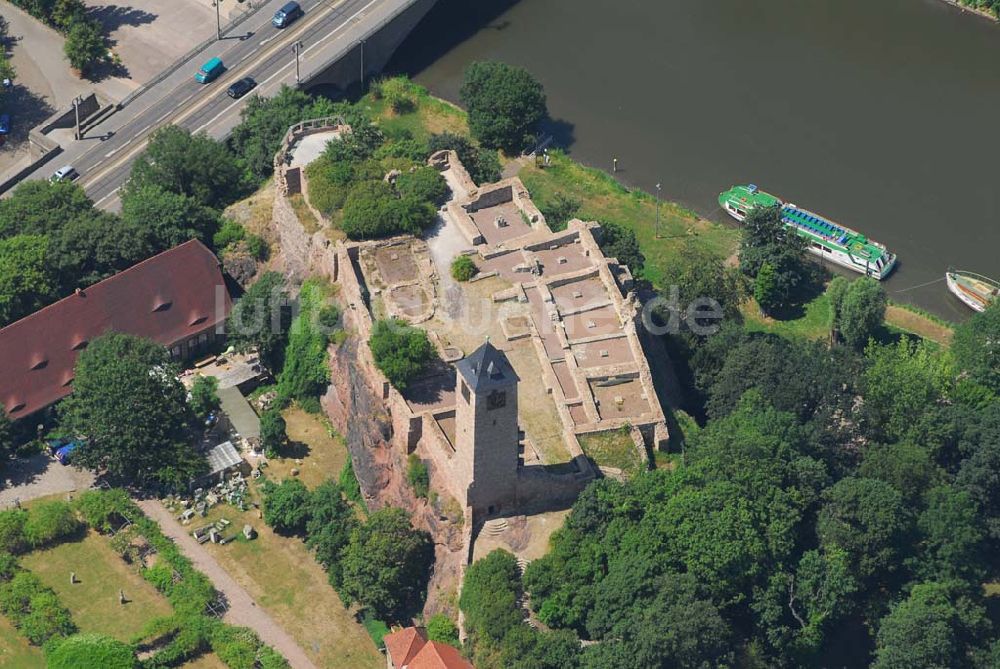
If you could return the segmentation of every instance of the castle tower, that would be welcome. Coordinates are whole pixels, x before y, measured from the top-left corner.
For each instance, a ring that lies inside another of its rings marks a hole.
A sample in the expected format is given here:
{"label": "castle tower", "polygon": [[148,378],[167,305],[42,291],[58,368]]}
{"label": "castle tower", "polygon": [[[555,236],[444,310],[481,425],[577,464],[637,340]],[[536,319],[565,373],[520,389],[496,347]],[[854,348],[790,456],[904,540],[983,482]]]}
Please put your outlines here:
{"label": "castle tower", "polygon": [[457,363],[456,400],[456,456],[459,460],[459,470],[467,481],[467,504],[479,513],[494,514],[515,503],[519,453],[517,386],[519,379],[505,354],[487,341],[470,355]]}

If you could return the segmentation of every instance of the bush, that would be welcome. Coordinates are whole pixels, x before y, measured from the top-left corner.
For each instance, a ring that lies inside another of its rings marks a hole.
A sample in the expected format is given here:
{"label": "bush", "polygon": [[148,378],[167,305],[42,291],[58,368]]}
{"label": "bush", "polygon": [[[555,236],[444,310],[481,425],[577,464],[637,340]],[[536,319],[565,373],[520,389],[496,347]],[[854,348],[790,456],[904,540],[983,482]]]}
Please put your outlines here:
{"label": "bush", "polygon": [[192,409],[201,421],[206,420],[209,414],[220,407],[220,400],[217,393],[219,382],[217,378],[213,376],[206,376],[202,375],[197,377],[191,389],[189,403]]}
{"label": "bush", "polygon": [[132,647],[109,636],[92,633],[88,634],[76,634],[58,642],[54,642],[46,647],[46,669],[132,669],[137,666],[138,662]]}
{"label": "bush", "polygon": [[464,282],[470,280],[478,274],[478,268],[470,256],[464,254],[456,257],[451,264],[451,275],[455,280]]}
{"label": "bush", "polygon": [[417,497],[426,499],[429,491],[429,475],[427,465],[415,454],[411,454],[408,459],[407,475],[407,479],[414,493]]}
{"label": "bush", "polygon": [[417,104],[410,91],[410,82],[404,77],[396,77],[379,82],[378,88],[380,97],[384,98],[394,112],[398,114],[404,114],[411,113],[416,110]]}
{"label": "bush", "polygon": [[24,533],[24,528],[28,515],[27,511],[23,509],[13,509],[0,512],[0,551],[17,554],[21,552],[28,546]]}
{"label": "bush", "polygon": [[344,204],[341,228],[351,240],[372,239],[405,233],[416,234],[432,225],[436,219],[436,208],[429,202],[410,197],[399,198],[388,184],[382,181],[362,181],[351,188]]}
{"label": "bush", "polygon": [[300,479],[285,479],[280,484],[268,483],[264,488],[264,509],[263,518],[266,524],[280,534],[286,535],[303,534],[309,517],[310,493]]}
{"label": "bush", "polygon": [[329,370],[327,350],[328,332],[319,323],[329,290],[322,283],[312,279],[303,284],[300,294],[300,311],[290,329],[284,367],[278,377],[278,394],[279,404],[291,400],[306,401],[317,400],[325,391],[329,383]]}
{"label": "bush", "polygon": [[212,633],[210,641],[212,650],[218,655],[219,659],[231,669],[287,669],[288,665],[287,661],[275,651],[262,643],[255,633],[250,628],[225,625],[219,625]]}
{"label": "bush", "polygon": [[446,201],[450,191],[444,177],[434,167],[424,166],[399,174],[396,183],[396,187],[402,197],[409,197],[420,201],[429,202],[439,206]]}
{"label": "bush", "polygon": [[449,617],[444,614],[439,613],[432,616],[429,620],[426,627],[429,640],[448,644],[457,648],[461,647],[457,626]]}
{"label": "bush", "polygon": [[570,220],[574,218],[580,210],[581,202],[575,198],[561,192],[557,192],[548,200],[540,202],[539,208],[543,214],[550,229],[554,231],[564,230]]}
{"label": "bush", "polygon": [[407,385],[419,375],[434,357],[434,349],[425,331],[410,326],[397,319],[376,321],[369,343],[376,365],[394,387],[400,390],[405,389]]}
{"label": "bush", "polygon": [[160,592],[169,596],[173,589],[174,584],[173,579],[174,570],[167,563],[159,562],[154,565],[142,571],[142,575],[145,580],[151,584]]}
{"label": "bush", "polygon": [[0,551],[0,583],[8,581],[18,572],[19,567],[16,556],[8,552],[4,552]]}
{"label": "bush", "polygon": [[354,471],[352,458],[348,456],[339,475],[338,481],[338,485],[346,498],[357,504],[364,506],[364,500],[359,483]]}
{"label": "bush", "polygon": [[75,502],[76,509],[90,527],[100,532],[106,533],[121,526],[124,522],[127,516],[131,518],[141,515],[138,509],[128,496],[125,490],[118,488],[108,490],[88,490],[80,495]]}
{"label": "bush", "polygon": [[266,261],[270,255],[270,249],[269,245],[265,239],[258,235],[248,235],[245,241],[247,249],[251,256],[260,261]]}
{"label": "bush", "polygon": [[35,548],[47,545],[78,533],[83,529],[83,525],[76,516],[73,508],[69,503],[62,501],[39,502],[31,509],[24,527],[24,536],[28,543]]}
{"label": "bush", "polygon": [[220,228],[213,236],[213,245],[216,250],[221,250],[245,238],[246,232],[242,226],[234,221],[228,219],[224,219]]}
{"label": "bush", "polygon": [[432,135],[428,142],[428,149],[431,154],[443,150],[451,150],[455,152],[473,180],[478,184],[490,183],[498,181],[502,174],[499,158],[495,150],[481,149],[475,146],[466,137],[446,132]]}
{"label": "bush", "polygon": [[32,573],[25,571],[17,573],[9,582],[0,585],[0,609],[32,644],[41,646],[54,636],[68,636],[76,631],[69,612],[59,602],[54,592],[48,588]]}

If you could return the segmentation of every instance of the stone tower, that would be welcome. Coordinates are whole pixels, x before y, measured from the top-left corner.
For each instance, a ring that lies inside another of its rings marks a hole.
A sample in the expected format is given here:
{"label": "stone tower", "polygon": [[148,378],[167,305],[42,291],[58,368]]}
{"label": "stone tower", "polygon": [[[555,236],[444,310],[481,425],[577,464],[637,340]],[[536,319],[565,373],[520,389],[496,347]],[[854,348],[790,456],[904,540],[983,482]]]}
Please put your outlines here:
{"label": "stone tower", "polygon": [[458,469],[467,481],[467,503],[475,512],[493,514],[515,505],[519,455],[519,440],[517,386],[519,379],[505,354],[496,348],[488,340],[470,355],[457,363],[456,400],[456,453]]}

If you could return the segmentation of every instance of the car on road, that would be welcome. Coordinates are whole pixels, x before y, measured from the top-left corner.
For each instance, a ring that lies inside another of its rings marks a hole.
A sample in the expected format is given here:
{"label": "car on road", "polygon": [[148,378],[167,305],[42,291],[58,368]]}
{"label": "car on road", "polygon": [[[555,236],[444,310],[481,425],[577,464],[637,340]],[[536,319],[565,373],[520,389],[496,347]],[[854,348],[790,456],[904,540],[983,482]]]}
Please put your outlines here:
{"label": "car on road", "polygon": [[206,84],[214,80],[226,70],[222,60],[215,56],[204,64],[195,75],[195,80],[199,83]]}
{"label": "car on road", "polygon": [[10,125],[10,118],[9,114],[0,114],[0,135],[5,135],[9,133]]}
{"label": "car on road", "polygon": [[297,19],[305,14],[298,2],[289,2],[276,11],[272,20],[272,25],[277,28],[284,28],[288,26]]}
{"label": "car on road", "polygon": [[256,87],[257,83],[253,78],[248,76],[237,81],[228,88],[227,93],[231,98],[236,99],[240,98],[245,95]]}
{"label": "car on road", "polygon": [[51,182],[68,181],[73,181],[80,177],[79,172],[71,165],[66,165],[56,170],[50,179]]}

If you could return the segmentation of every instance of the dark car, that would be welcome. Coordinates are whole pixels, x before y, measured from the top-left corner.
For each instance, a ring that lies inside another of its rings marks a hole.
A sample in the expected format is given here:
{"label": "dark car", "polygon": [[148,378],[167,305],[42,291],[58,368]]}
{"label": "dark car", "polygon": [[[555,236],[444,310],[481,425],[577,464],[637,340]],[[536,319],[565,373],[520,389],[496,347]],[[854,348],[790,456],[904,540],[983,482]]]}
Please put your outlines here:
{"label": "dark car", "polygon": [[281,29],[286,27],[303,15],[303,11],[298,2],[288,2],[276,12],[272,19],[272,25],[277,28]]}
{"label": "dark car", "polygon": [[238,99],[246,94],[256,87],[257,83],[252,77],[246,77],[237,81],[230,86],[227,93],[232,99]]}

